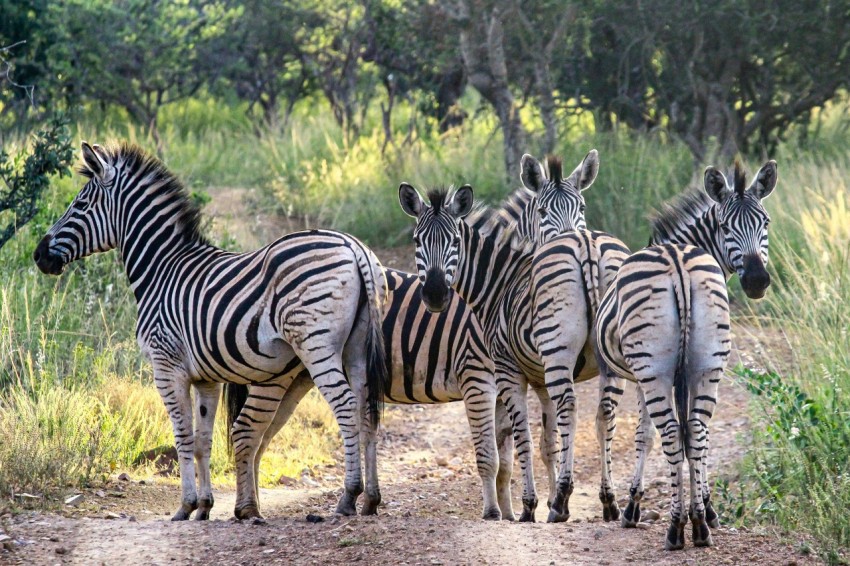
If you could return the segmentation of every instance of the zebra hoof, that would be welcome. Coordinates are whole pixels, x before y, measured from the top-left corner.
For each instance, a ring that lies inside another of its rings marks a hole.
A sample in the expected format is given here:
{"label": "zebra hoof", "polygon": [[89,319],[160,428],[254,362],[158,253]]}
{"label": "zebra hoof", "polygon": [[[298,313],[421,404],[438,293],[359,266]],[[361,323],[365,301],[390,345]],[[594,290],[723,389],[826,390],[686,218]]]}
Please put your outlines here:
{"label": "zebra hoof", "polygon": [[705,502],[705,518],[707,523],[710,528],[715,529],[720,528],[720,523],[718,515],[711,504],[710,499]]}
{"label": "zebra hoof", "polygon": [[684,537],[684,529],[685,523],[678,523],[673,521],[668,528],[667,534],[665,540],[665,550],[671,551],[683,549],[685,544]]}
{"label": "zebra hoof", "polygon": [[628,504],[621,517],[621,526],[624,528],[635,528],[640,520],[640,502],[630,499]]}
{"label": "zebra hoof", "polygon": [[356,515],[356,498],[352,499],[347,493],[344,493],[340,499],[337,506],[336,510],[336,514],[344,516],[352,516]]}
{"label": "zebra hoof", "polygon": [[187,501],[184,500],[181,504],[181,506],[171,519],[171,521],[184,521],[189,519],[191,515],[198,507],[197,499],[193,500]]}
{"label": "zebra hoof", "polygon": [[536,496],[535,497],[523,498],[523,510],[521,515],[518,522],[535,522],[535,512],[538,504],[538,500]]}
{"label": "zebra hoof", "polygon": [[214,504],[212,497],[208,498],[203,498],[199,500],[199,504],[194,516],[194,520],[199,521],[209,520],[211,510]]}
{"label": "zebra hoof", "polygon": [[241,508],[235,508],[234,513],[235,517],[240,520],[259,519],[263,519],[262,515],[261,515],[257,506],[253,504],[250,504]]}
{"label": "zebra hoof", "polygon": [[497,521],[502,519],[502,515],[500,510],[497,506],[493,508],[487,509],[485,508],[482,518],[487,521]]}
{"label": "zebra hoof", "polygon": [[364,498],[364,502],[361,511],[361,515],[365,516],[372,515],[377,515],[377,510],[379,505],[381,501],[381,496],[379,492],[375,496],[371,496],[367,493]]}
{"label": "zebra hoof", "polygon": [[620,517],[620,512],[619,507],[615,500],[613,493],[608,493],[599,495],[603,506],[603,520],[606,522],[617,521]]}
{"label": "zebra hoof", "polygon": [[709,528],[709,527],[705,520],[695,519],[692,522],[692,538],[695,547],[708,547],[713,546],[713,542]]}
{"label": "zebra hoof", "polygon": [[568,521],[570,516],[569,512],[559,512],[554,509],[550,509],[549,516],[548,514],[547,522],[552,523],[560,523]]}

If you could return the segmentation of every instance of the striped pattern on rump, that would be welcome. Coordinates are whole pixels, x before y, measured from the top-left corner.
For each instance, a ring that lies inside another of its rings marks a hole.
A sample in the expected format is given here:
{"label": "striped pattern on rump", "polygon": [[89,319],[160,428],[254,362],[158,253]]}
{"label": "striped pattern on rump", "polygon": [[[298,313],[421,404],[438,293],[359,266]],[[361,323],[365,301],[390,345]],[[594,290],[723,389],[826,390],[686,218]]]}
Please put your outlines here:
{"label": "striped pattern on rump", "polygon": [[[696,247],[668,244],[650,247],[635,253],[624,261],[613,286],[609,288],[601,304],[597,322],[597,340],[600,363],[621,377],[637,382],[642,415],[639,433],[643,431],[644,454],[650,450],[653,437],[646,421],[651,421],[660,432],[663,450],[670,468],[673,491],[670,526],[665,541],[666,549],[678,549],[684,547],[684,527],[688,519],[683,510],[684,486],[683,463],[688,460],[691,482],[691,505],[689,510],[695,546],[712,545],[709,526],[717,520],[710,507],[707,475],[708,425],[716,404],[717,390],[730,350],[730,320],[725,278],[721,269],[710,254]],[[636,478],[641,484],[632,486],[632,498],[623,516],[623,522],[640,520],[639,502],[643,494],[642,467]]]}
{"label": "striped pattern on rump", "polygon": [[[442,403],[463,400],[471,430],[479,474],[483,480],[484,519],[501,519],[500,502],[510,513],[510,491],[505,491],[496,496],[496,475],[498,468],[494,415],[496,391],[492,362],[487,353],[482,330],[475,315],[457,295],[452,296],[445,310],[440,313],[432,313],[425,308],[421,296],[422,286],[415,275],[391,269],[386,269],[389,293],[383,319],[383,333],[387,355],[388,381],[384,390],[383,401],[389,403],[416,404]],[[285,424],[301,399],[313,386],[307,374],[301,373],[285,395],[269,428],[261,440],[254,468],[259,468],[260,458],[273,437]],[[380,499],[373,428],[366,449],[367,498],[362,510],[362,514],[374,514]],[[229,384],[226,388],[229,418],[233,420],[241,409],[249,390],[246,386]],[[500,436],[511,435],[509,426],[500,430]],[[504,414],[504,406],[499,406],[499,412]],[[502,464],[509,467],[513,462],[507,461]]]}

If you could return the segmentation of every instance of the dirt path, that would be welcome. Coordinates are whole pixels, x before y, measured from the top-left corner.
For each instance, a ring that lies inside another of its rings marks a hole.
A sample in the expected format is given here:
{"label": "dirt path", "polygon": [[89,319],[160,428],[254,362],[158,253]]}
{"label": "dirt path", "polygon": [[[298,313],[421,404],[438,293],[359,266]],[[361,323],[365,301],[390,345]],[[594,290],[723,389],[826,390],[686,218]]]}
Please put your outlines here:
{"label": "dirt path", "polygon": [[[597,497],[599,461],[593,421],[597,396],[595,381],[578,386],[579,424],[576,440],[576,489],[570,501],[571,521],[561,525],[480,521],[481,495],[463,405],[387,407],[379,451],[379,469],[384,500],[377,517],[334,518],[333,511],[341,489],[342,466],[330,465],[323,474],[292,486],[261,490],[261,506],[269,522],[259,525],[230,521],[234,499],[232,487],[217,487],[213,520],[204,523],[167,521],[179,502],[179,488],[172,483],[145,478],[143,483],[113,481],[104,494],[86,494],[86,502],[67,516],[48,514],[19,515],[7,521],[5,530],[19,543],[12,552],[0,550],[0,564],[102,564],[128,566],[139,564],[317,564],[359,562],[375,564],[449,564],[586,565],[626,563],[673,564],[809,564],[818,562],[797,552],[798,540],[780,540],[776,535],[722,527],[714,532],[715,548],[692,548],[688,529],[686,550],[669,554],[662,550],[669,496],[666,466],[657,444],[648,462],[645,510],[657,510],[663,519],[630,531],[602,521]],[[735,469],[748,443],[747,393],[729,379],[721,383],[721,403],[711,424],[712,450],[710,461],[713,476],[735,481]],[[614,473],[620,504],[624,508],[633,460],[632,436],[636,420],[636,399],[630,385],[621,405],[614,451]],[[409,267],[410,249],[377,251],[389,266]],[[547,487],[540,460],[536,459],[538,493],[542,501],[537,514],[538,521],[545,520]],[[232,191],[213,194],[216,206],[232,213],[242,201]],[[258,219],[258,239],[288,228],[266,219]],[[736,347],[752,352],[756,346],[741,328],[736,328]],[[539,408],[532,399],[531,411],[536,443],[539,438]],[[514,466],[514,508],[519,510],[519,468]],[[322,523],[307,523],[307,513],[323,517]]]}

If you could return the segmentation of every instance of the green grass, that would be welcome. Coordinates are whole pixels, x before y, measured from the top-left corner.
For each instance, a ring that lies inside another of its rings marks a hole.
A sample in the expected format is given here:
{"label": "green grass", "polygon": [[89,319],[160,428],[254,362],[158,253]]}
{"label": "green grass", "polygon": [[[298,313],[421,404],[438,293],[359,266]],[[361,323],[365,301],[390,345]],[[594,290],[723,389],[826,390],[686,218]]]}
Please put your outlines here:
{"label": "green grass", "polygon": [[[850,250],[850,163],[843,108],[830,108],[819,117],[819,132],[801,147],[798,130],[777,150],[780,183],[766,205],[774,220],[771,226],[771,288],[765,301],[741,303],[755,328],[782,329],[793,346],[793,368],[764,359],[767,373],[739,372],[754,394],[754,443],[742,471],[741,486],[725,485],[740,520],[772,523],[789,532],[810,535],[833,562],[850,543],[850,468]],[[149,366],[141,360],[134,339],[135,306],[115,254],[84,260],[59,279],[39,275],[28,258],[39,237],[62,211],[80,185],[80,179],[63,179],[52,186],[44,212],[0,253],[0,489],[44,491],[94,481],[114,470],[130,466],[139,452],[170,441],[170,426],[151,382]],[[228,107],[205,99],[169,106],[161,116],[162,158],[191,188],[259,187],[264,208],[304,218],[308,224],[347,230],[378,247],[410,242],[411,223],[397,206],[397,184],[404,179],[421,188],[470,182],[478,198],[496,203],[518,184],[504,181],[500,140],[494,119],[485,113],[459,130],[439,136],[430,122],[402,106],[395,117],[396,143],[381,154],[383,139],[377,116],[370,116],[362,137],[349,142],[320,103],[312,100],[296,109],[290,129],[256,133],[239,106]],[[594,146],[600,151],[601,167],[597,181],[587,194],[589,226],[613,232],[635,249],[648,240],[647,212],[700,178],[685,147],[660,133],[595,132],[579,117],[559,140],[558,151],[571,168]],[[313,391],[274,444],[265,461],[261,481],[272,485],[280,475],[298,476],[303,469],[332,461],[338,445],[334,423],[324,402]],[[153,150],[154,139],[113,110],[102,116],[91,110],[78,126],[79,136],[93,142],[125,137]],[[219,482],[230,477],[222,427],[218,427],[212,465]],[[410,143],[402,143],[412,116],[416,127]],[[761,162],[749,161],[752,172]]]}

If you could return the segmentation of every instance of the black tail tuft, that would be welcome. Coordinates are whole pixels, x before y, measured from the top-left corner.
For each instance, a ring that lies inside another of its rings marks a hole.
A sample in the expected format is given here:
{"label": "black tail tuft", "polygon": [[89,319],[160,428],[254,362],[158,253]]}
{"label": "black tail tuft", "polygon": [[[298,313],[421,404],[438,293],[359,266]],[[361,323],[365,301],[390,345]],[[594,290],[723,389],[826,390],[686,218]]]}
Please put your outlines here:
{"label": "black tail tuft", "polygon": [[233,451],[233,445],[231,432],[234,424],[246,402],[248,397],[248,386],[243,384],[227,383],[223,389],[224,402],[226,409],[226,419],[228,434],[227,433],[228,443],[228,453],[232,455]]}
{"label": "black tail tuft", "polygon": [[380,421],[388,376],[384,338],[382,330],[382,320],[370,319],[369,324],[370,328],[366,338],[367,359],[366,364],[368,394],[367,398],[370,418],[372,425],[376,427]]}
{"label": "black tail tuft", "polygon": [[687,458],[687,451],[690,445],[690,436],[688,420],[689,392],[686,371],[686,357],[684,353],[680,351],[674,378],[674,394],[676,406],[677,416],[682,433],[684,457]]}

